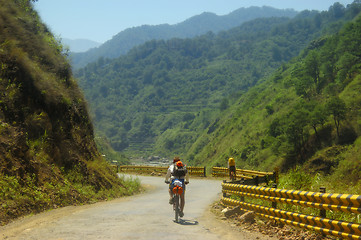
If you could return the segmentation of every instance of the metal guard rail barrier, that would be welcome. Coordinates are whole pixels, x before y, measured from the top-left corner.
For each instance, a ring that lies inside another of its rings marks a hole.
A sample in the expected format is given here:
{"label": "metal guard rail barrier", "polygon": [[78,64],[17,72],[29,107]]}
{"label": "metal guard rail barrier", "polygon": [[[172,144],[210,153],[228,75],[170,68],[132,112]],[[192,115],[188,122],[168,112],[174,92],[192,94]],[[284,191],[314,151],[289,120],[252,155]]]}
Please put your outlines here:
{"label": "metal guard rail barrier", "polygon": [[236,184],[223,183],[222,186],[224,196],[221,201],[225,206],[239,206],[245,210],[250,210],[261,216],[287,224],[312,230],[331,235],[348,239],[361,239],[361,225],[359,224],[343,221],[328,219],[325,217],[320,217],[291,212],[278,209],[274,207],[271,208],[232,199],[225,197],[228,194],[234,194],[243,197],[248,197],[261,199],[276,202],[294,204],[309,207],[313,207],[326,210],[330,210],[341,211],[351,213],[361,213],[361,195],[334,194],[289,190],[251,186]]}
{"label": "metal guard rail barrier", "polygon": [[357,207],[344,206],[328,204],[311,202],[309,201],[304,201],[285,198],[267,196],[263,195],[247,193],[242,193],[235,191],[225,190],[222,192],[233,195],[238,195],[244,197],[248,197],[277,202],[296,205],[307,207],[312,207],[320,209],[328,210],[339,211],[350,213],[350,212],[360,214],[361,212],[361,208]]}
{"label": "metal guard rail barrier", "polygon": [[222,198],[222,202],[226,205],[235,206],[240,206],[244,210],[254,211],[257,214],[264,217],[282,222],[286,224],[290,224],[299,227],[305,227],[312,230],[318,231],[322,233],[329,234],[339,237],[350,239],[361,239],[360,233],[361,225],[359,224],[349,223],[349,222],[333,220],[314,216],[291,212],[263,206],[255,204],[246,203],[228,198]]}
{"label": "metal guard rail barrier", "polygon": [[[253,186],[249,186],[237,184],[222,183],[223,190],[230,190],[249,193],[257,194],[261,194],[270,197],[278,197],[280,201],[285,201],[285,199],[293,203],[299,203],[300,206],[302,202],[311,202],[313,205],[309,207],[314,207],[318,206],[324,209],[328,207],[332,209],[325,209],[327,210],[337,210],[346,212],[361,213],[361,195],[337,194],[314,192],[304,191],[290,190],[262,187]],[[331,207],[335,205],[334,209]]]}
{"label": "metal guard rail barrier", "polygon": [[[124,165],[122,166],[118,166],[118,170],[121,172],[151,172],[166,173],[168,168],[168,166],[161,167],[157,166],[144,166],[128,165]],[[190,175],[193,176],[206,176],[206,168],[204,167],[197,167],[187,166],[187,169]]]}
{"label": "metal guard rail barrier", "polygon": [[[262,177],[268,175],[272,175],[275,173],[271,172],[263,172],[250,170],[240,169],[236,169],[236,175],[239,176],[246,176],[250,178],[257,176]],[[227,176],[229,175],[229,171],[228,168],[220,167],[213,167],[212,170],[212,175],[215,176]]]}
{"label": "metal guard rail barrier", "polygon": [[[267,183],[271,180],[275,181],[273,182],[278,182],[278,175],[277,171],[273,172],[263,172],[250,170],[240,169],[236,169],[236,178],[241,180],[235,181],[232,182],[235,183],[250,185],[257,185],[261,183]],[[212,170],[212,176],[217,177],[227,177],[229,176],[229,172],[228,168],[220,167],[213,167]]]}

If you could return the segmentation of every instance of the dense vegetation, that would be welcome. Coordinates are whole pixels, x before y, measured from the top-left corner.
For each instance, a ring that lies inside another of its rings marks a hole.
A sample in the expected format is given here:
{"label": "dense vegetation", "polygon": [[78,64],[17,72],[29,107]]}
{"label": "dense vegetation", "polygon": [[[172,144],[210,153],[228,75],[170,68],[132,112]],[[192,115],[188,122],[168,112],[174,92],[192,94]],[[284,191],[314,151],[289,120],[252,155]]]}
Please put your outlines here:
{"label": "dense vegetation", "polygon": [[32,1],[24,0],[0,0],[0,68],[0,173],[0,225],[27,213],[42,211],[46,209],[73,204],[78,204],[128,194],[137,189],[137,183],[128,183],[118,178],[114,172],[100,155],[95,144],[92,123],[90,122],[85,101],[72,75],[71,68],[67,61],[62,47],[45,26],[41,23],[37,14],[32,7]]}
{"label": "dense vegetation", "polygon": [[[228,114],[236,115],[240,97],[247,107],[258,106],[250,102],[258,93],[258,88],[251,88],[263,80],[268,79],[275,70],[297,55],[307,46],[315,48],[323,43],[326,36],[336,33],[344,23],[353,19],[360,12],[357,4],[345,8],[340,4],[335,4],[327,12],[306,11],[299,14],[294,19],[284,18],[266,18],[250,21],[236,28],[216,34],[210,33],[191,39],[153,40],[133,49],[126,55],[114,60],[106,60],[102,58],[77,72],[77,76],[91,107],[96,128],[107,137],[114,148],[119,151],[146,154],[158,154],[168,156],[175,154],[187,155],[187,159],[201,164],[206,159],[223,161],[224,157],[219,155],[220,151],[226,155],[231,154],[223,143],[218,143],[223,147],[216,155],[211,154],[216,150],[211,142],[216,141],[214,134],[221,132],[229,137],[233,136],[232,128],[252,129],[252,123],[248,126],[237,121],[237,125],[222,126]],[[242,157],[257,167],[251,160],[251,155],[247,154]],[[243,145],[242,140],[237,137],[233,142]],[[276,106],[269,105],[269,112],[275,111]],[[249,91],[247,99],[243,95]],[[251,151],[257,150],[250,146]],[[262,162],[263,158],[256,161]]]}
{"label": "dense vegetation", "polygon": [[153,26],[145,25],[138,27],[129,28],[117,34],[113,38],[97,48],[95,48],[83,53],[75,53],[71,55],[72,66],[76,69],[83,67],[88,63],[95,62],[99,57],[108,58],[116,58],[127,53],[131,49],[136,46],[143,44],[147,41],[154,40],[167,40],[173,38],[190,38],[204,34],[210,31],[217,33],[223,30],[227,30],[234,27],[238,26],[244,22],[254,19],[264,17],[291,17],[295,16],[297,12],[291,9],[283,10],[276,9],[269,7],[251,7],[249,8],[241,8],[223,16],[218,16],[212,13],[203,13],[186,20],[183,22],[173,25],[165,24]]}
{"label": "dense vegetation", "polygon": [[[361,77],[360,73],[361,59],[361,30],[361,16],[345,24],[338,34],[324,35],[310,43],[307,48],[302,51],[298,57],[283,65],[269,78],[260,83],[245,94],[225,112],[224,116],[217,123],[218,127],[210,134],[204,133],[199,139],[199,145],[203,146],[198,152],[196,143],[188,153],[188,157],[194,156],[193,161],[199,163],[204,163],[206,158],[214,165],[224,165],[227,156],[238,156],[240,167],[272,170],[274,166],[279,166],[284,170],[295,166],[299,166],[288,175],[292,178],[286,180],[293,183],[285,186],[305,190],[322,182],[329,189],[335,189],[344,192],[351,191],[355,193],[360,193],[360,163],[359,154],[361,147],[360,137],[361,133],[359,120],[361,105],[360,91]],[[346,9],[340,8],[339,17],[349,13],[356,17],[359,13],[361,8],[360,2],[355,2]]]}

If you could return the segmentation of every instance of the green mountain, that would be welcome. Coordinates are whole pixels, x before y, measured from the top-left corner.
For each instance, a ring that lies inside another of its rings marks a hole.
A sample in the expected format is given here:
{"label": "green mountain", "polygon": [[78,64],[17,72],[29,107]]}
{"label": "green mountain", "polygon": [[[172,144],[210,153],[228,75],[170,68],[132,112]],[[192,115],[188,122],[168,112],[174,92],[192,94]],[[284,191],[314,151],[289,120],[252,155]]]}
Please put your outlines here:
{"label": "green mountain", "polygon": [[132,48],[151,40],[165,40],[173,38],[190,38],[204,34],[210,31],[217,33],[223,30],[227,30],[234,27],[238,26],[244,22],[254,19],[264,17],[294,17],[297,13],[296,11],[288,9],[284,10],[275,9],[270,7],[251,7],[249,8],[241,8],[223,16],[219,16],[213,13],[204,13],[186,20],[183,22],[173,25],[165,24],[153,26],[147,25],[127,29],[119,33],[99,47],[90,50],[84,53],[77,53],[71,54],[72,63],[73,67],[77,69],[84,66],[88,63],[97,61],[99,57],[108,58],[116,58],[127,53]]}
{"label": "green mountain", "polygon": [[168,156],[175,154],[185,156],[195,163],[204,163],[197,156],[203,151],[215,151],[206,147],[213,138],[212,133],[220,129],[228,108],[232,109],[247,92],[254,92],[253,88],[273,75],[275,70],[296,56],[310,44],[317,46],[323,42],[321,37],[337,33],[346,22],[352,20],[359,12],[357,4],[345,8],[339,4],[335,4],[329,11],[320,13],[307,11],[301,13],[293,19],[285,18],[268,18],[253,20],[233,29],[216,34],[209,33],[192,39],[153,40],[133,49],[126,55],[113,60],[100,59],[95,63],[90,64],[76,74],[89,102],[95,126],[98,132],[106,136],[116,150],[136,154],[148,155],[153,154]]}
{"label": "green mountain", "polygon": [[[270,170],[279,167],[284,170],[301,166],[301,172],[293,172],[293,182],[303,182],[307,177],[303,172],[308,173],[316,177],[308,184],[315,182],[319,184],[323,176],[326,180],[322,181],[328,189],[342,188],[342,191],[360,192],[360,162],[361,140],[360,121],[361,97],[360,93],[361,79],[361,17],[359,13],[361,9],[360,1],[356,1],[346,9],[336,4],[330,9],[329,14],[333,11],[333,15],[339,18],[353,19],[344,25],[338,22],[332,25],[343,25],[339,32],[332,34],[325,34],[311,42],[297,57],[284,64],[269,77],[264,79],[242,96],[221,115],[211,126],[215,126],[203,132],[185,154],[185,159],[192,159],[192,163],[225,166],[227,157],[236,156],[238,167]],[[303,191],[310,186],[302,186]],[[325,17],[328,13],[322,13]]]}
{"label": "green mountain", "polygon": [[23,0],[0,0],[0,60],[1,64],[0,81],[0,194],[0,225],[22,215],[71,204],[77,204],[117,196],[131,192],[115,174],[98,152],[94,139],[93,126],[90,121],[85,101],[73,76],[62,47],[39,19],[38,15],[33,9],[31,1]]}

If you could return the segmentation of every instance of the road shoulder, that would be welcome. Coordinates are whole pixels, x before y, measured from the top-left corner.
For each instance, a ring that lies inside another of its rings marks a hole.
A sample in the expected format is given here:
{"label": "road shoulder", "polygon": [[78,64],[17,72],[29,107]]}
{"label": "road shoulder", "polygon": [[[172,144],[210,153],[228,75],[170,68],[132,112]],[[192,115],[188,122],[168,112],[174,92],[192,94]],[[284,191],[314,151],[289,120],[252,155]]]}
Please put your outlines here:
{"label": "road shoulder", "polygon": [[214,233],[222,237],[222,239],[229,240],[240,239],[251,240],[255,239],[260,240],[278,239],[271,236],[262,234],[262,233],[250,231],[241,226],[237,225],[229,219],[225,218],[224,217],[219,210],[215,210],[214,206],[219,203],[214,203],[207,209],[203,215],[200,220],[209,231]]}

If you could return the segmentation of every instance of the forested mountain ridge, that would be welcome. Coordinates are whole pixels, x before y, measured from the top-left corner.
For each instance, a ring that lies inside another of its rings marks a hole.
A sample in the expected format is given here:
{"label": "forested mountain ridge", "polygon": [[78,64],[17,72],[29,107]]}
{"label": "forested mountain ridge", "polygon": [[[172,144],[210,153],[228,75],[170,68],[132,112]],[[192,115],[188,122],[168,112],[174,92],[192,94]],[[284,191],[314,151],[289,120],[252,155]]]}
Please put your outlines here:
{"label": "forested mountain ridge", "polygon": [[88,65],[76,74],[90,104],[96,129],[109,138],[114,149],[149,154],[171,155],[175,154],[186,155],[189,160],[197,159],[195,163],[203,162],[196,157],[209,141],[208,136],[218,128],[226,109],[234,103],[241,96],[261,80],[265,80],[280,66],[299,54],[301,50],[310,45],[318,46],[323,40],[316,40],[325,35],[335,34],[348,21],[352,20],[359,13],[358,4],[345,8],[339,4],[335,4],[327,11],[321,13],[314,11],[304,11],[293,19],[283,18],[269,18],[253,20],[233,29],[216,34],[209,33],[192,39],[173,39],[166,41],[151,41],[133,49],[126,55],[114,60],[102,60]]}
{"label": "forested mountain ridge", "polygon": [[84,53],[75,53],[71,54],[72,64],[75,69],[83,67],[88,63],[97,61],[99,57],[108,58],[116,58],[127,53],[130,49],[147,41],[154,40],[177,38],[190,38],[204,34],[210,31],[217,33],[223,30],[227,30],[233,27],[238,26],[244,22],[254,19],[264,17],[293,17],[298,13],[295,11],[290,9],[284,10],[275,9],[270,7],[252,7],[248,8],[241,8],[223,16],[219,16],[213,13],[204,13],[190,18],[180,23],[172,25],[164,24],[154,26],[146,25],[127,29],[119,33],[99,47],[90,50]]}
{"label": "forested mountain ridge", "polygon": [[33,10],[32,1],[22,0],[0,0],[0,60],[1,64],[0,81],[0,219],[1,225],[19,216],[71,204],[77,204],[120,195],[129,192],[108,165],[101,157],[94,141],[93,125],[90,121],[85,101],[72,74],[70,65],[63,54],[63,49],[46,27],[41,22],[37,13]]}
{"label": "forested mountain ridge", "polygon": [[[277,166],[283,170],[287,170],[296,166],[301,166],[302,171],[296,173],[294,181],[309,181],[308,185],[294,184],[304,190],[310,189],[311,184],[319,182],[321,177],[326,179],[322,183],[329,189],[341,189],[360,193],[360,161],[361,141],[360,120],[361,99],[360,95],[361,83],[361,17],[359,13],[361,9],[361,4],[357,1],[348,7],[356,18],[348,23],[336,34],[323,36],[315,40],[297,57],[277,70],[273,75],[262,82],[243,95],[237,102],[224,112],[223,116],[217,122],[217,126],[211,133],[205,132],[198,138],[198,142],[190,148],[185,159],[193,159],[193,163],[224,166],[228,156],[235,156],[240,167],[270,170]],[[305,173],[310,173],[315,179],[310,179]]]}

